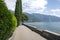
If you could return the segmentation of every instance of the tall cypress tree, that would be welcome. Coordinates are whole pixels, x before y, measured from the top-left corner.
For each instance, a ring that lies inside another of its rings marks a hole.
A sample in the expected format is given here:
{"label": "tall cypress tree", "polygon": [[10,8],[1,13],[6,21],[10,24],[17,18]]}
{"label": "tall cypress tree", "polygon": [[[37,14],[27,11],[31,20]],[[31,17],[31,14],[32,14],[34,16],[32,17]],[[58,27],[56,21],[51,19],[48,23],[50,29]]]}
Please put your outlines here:
{"label": "tall cypress tree", "polygon": [[22,14],[22,1],[21,0],[17,0],[16,5],[15,11],[15,15],[17,19],[17,24],[18,22],[17,27],[20,23]]}

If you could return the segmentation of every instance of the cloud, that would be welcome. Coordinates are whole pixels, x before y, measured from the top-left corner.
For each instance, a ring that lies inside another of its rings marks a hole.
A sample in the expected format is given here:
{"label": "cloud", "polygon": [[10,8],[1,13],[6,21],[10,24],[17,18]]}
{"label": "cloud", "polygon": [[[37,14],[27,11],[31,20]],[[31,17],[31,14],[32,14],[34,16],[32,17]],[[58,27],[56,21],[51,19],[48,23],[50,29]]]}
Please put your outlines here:
{"label": "cloud", "polygon": [[60,9],[56,8],[58,9],[51,9],[51,10],[47,12],[46,11],[47,15],[51,15],[60,17]]}
{"label": "cloud", "polygon": [[44,0],[34,0],[36,1],[32,1],[30,5],[31,7],[36,8],[43,8],[44,9],[46,4],[48,3]]}
{"label": "cloud", "polygon": [[15,10],[15,4],[16,0],[5,0],[6,6],[7,4],[8,9],[13,10]]}
{"label": "cloud", "polygon": [[[22,0],[22,5],[23,9],[22,7],[23,11],[23,12],[32,13],[37,13],[49,15],[52,15],[60,17],[60,9],[59,8],[53,9],[48,10],[46,5],[48,4],[47,0]],[[7,5],[8,9],[12,10],[16,10],[15,9],[16,0],[5,0],[5,1]],[[59,1],[60,1],[60,0],[59,0]]]}
{"label": "cloud", "polygon": [[56,8],[58,9],[50,9],[49,11],[45,10],[42,14],[49,15],[60,17],[60,9]]}
{"label": "cloud", "polygon": [[60,9],[52,9],[51,11],[53,14],[54,15],[60,17]]}
{"label": "cloud", "polygon": [[22,0],[23,7],[23,11],[26,12],[34,13],[38,13],[42,12],[46,9],[47,1],[48,0],[25,0],[27,1]]}
{"label": "cloud", "polygon": [[[39,13],[43,12],[46,8],[47,2],[47,0],[22,0],[22,4],[23,8],[22,7],[23,11],[23,12],[34,13]],[[15,9],[16,0],[5,0],[5,1],[7,5],[8,9],[12,10],[16,10]]]}

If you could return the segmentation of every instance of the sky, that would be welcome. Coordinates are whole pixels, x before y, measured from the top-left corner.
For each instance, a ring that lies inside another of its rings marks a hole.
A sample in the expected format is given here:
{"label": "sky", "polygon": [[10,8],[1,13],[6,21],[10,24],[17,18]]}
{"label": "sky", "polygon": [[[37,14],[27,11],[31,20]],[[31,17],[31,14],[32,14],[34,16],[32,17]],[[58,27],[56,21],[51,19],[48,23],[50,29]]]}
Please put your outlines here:
{"label": "sky", "polygon": [[[31,14],[32,13],[38,13],[47,15],[51,15],[55,16],[60,17],[60,0],[22,0],[22,6],[23,12],[26,12]],[[14,11],[15,10],[16,0],[5,0],[5,2],[9,10],[13,10]]]}

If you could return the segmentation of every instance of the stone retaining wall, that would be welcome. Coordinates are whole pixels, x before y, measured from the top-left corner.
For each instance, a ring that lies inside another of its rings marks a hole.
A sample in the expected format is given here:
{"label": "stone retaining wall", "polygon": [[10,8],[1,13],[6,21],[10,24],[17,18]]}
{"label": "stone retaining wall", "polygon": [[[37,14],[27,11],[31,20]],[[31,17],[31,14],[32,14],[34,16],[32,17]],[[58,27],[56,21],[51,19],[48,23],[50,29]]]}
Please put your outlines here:
{"label": "stone retaining wall", "polygon": [[39,34],[48,40],[60,40],[60,34],[56,33],[46,30],[41,30],[35,27],[30,26],[25,24],[22,24],[27,27],[33,31]]}

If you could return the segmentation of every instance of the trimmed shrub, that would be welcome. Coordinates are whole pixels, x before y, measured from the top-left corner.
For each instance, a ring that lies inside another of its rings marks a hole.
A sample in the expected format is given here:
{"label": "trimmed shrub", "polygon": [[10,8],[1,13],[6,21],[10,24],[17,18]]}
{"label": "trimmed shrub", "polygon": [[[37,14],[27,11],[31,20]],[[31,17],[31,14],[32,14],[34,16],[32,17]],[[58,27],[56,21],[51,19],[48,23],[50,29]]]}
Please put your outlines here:
{"label": "trimmed shrub", "polygon": [[0,0],[0,40],[7,40],[10,35],[15,29],[17,25],[17,21],[14,15],[11,14],[8,10],[4,2],[5,1]]}

